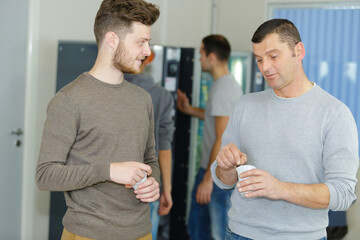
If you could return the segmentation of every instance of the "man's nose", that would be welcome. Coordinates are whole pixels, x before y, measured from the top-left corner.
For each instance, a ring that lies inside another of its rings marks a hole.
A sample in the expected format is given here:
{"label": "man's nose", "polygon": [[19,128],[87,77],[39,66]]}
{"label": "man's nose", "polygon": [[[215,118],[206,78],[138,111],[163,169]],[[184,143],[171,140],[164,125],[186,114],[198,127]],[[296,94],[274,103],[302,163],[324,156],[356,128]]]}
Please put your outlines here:
{"label": "man's nose", "polygon": [[144,44],[144,50],[143,51],[145,56],[150,56],[151,55],[151,51],[149,43],[145,43],[147,44]]}
{"label": "man's nose", "polygon": [[263,71],[266,72],[270,69],[271,69],[272,66],[270,61],[266,59],[263,59]]}

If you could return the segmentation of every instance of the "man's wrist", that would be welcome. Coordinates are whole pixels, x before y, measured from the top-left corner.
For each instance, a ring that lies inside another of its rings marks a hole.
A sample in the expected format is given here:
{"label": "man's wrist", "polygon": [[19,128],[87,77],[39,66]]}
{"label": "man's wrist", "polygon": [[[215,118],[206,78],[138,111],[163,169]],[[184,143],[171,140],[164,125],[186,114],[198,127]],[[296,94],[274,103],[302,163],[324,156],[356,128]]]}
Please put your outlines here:
{"label": "man's wrist", "polygon": [[185,108],[186,114],[190,115],[194,115],[194,107],[193,109],[192,105],[189,105]]}
{"label": "man's wrist", "polygon": [[238,178],[236,170],[236,168],[226,169],[222,169],[224,168],[217,167],[216,170],[216,174],[219,180],[228,185],[234,184],[236,183]]}
{"label": "man's wrist", "polygon": [[209,182],[213,182],[212,178],[211,173],[210,171],[206,171],[203,178],[203,181]]}
{"label": "man's wrist", "polygon": [[171,193],[172,189],[172,187],[170,186],[164,186],[164,184],[161,188],[161,192],[166,192]]}

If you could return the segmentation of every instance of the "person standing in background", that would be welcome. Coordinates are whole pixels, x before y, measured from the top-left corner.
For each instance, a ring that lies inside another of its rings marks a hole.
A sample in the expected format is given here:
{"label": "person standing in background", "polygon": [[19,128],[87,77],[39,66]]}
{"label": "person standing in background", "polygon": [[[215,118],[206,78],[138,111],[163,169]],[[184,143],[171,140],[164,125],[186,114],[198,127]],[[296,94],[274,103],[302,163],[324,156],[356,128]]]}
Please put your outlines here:
{"label": "person standing in background", "polygon": [[228,221],[227,212],[230,207],[230,198],[231,192],[222,190],[213,184],[210,171],[210,167],[220,149],[221,143],[221,137],[226,126],[235,101],[243,95],[240,87],[234,78],[230,73],[228,63],[231,51],[230,45],[227,39],[221,35],[210,35],[203,38],[200,50],[201,57],[200,59],[202,71],[210,73],[214,81],[211,86],[207,103],[205,109],[198,108],[190,105],[188,98],[184,93],[178,90],[177,108],[183,113],[204,120],[204,127],[202,147],[201,164],[200,168],[197,173],[192,194],[192,199],[189,219],[188,230],[190,236],[192,240],[208,239],[223,240]]}
{"label": "person standing in background", "polygon": [[126,80],[148,91],[151,96],[154,110],[154,116],[156,151],[160,167],[161,175],[161,189],[160,200],[150,203],[150,217],[152,225],[152,229],[151,231],[153,240],[157,239],[160,217],[169,214],[173,204],[171,193],[172,186],[171,182],[172,166],[172,145],[173,135],[175,128],[172,113],[174,110],[174,101],[171,93],[154,81],[153,77],[144,73],[146,66],[151,63],[155,56],[153,51],[151,51],[151,55],[146,58],[141,66],[140,74],[132,75],[129,74],[125,76]]}
{"label": "person standing in background", "polygon": [[[159,190],[160,172],[155,152],[153,109],[150,95],[146,91],[131,84],[124,80],[124,73],[139,73],[142,62],[150,53],[151,25],[158,19],[160,12],[156,6],[141,0],[103,0],[95,18],[94,31],[98,48],[98,55],[92,70],[84,73],[60,90],[49,103],[36,172],[36,181],[39,189],[64,192],[67,208],[63,221],[64,229],[61,240],[84,239],[121,240],[151,240],[151,229],[149,203],[159,199]],[[147,175],[147,179],[134,190],[132,186],[141,181]]]}
{"label": "person standing in background", "polygon": [[[317,239],[326,240],[326,228],[328,224],[328,211],[346,211],[356,200],[355,189],[357,182],[356,176],[359,164],[358,141],[357,128],[353,117],[347,106],[308,79],[304,71],[302,62],[305,56],[305,49],[296,26],[287,19],[272,19],[262,24],[255,32],[252,39],[254,53],[259,69],[270,87],[265,91],[246,95],[237,102],[222,139],[222,148],[211,168],[212,178],[217,185],[224,189],[234,189],[231,199],[233,205],[229,211],[229,224],[226,234],[226,240],[272,239],[277,240],[302,239]],[[236,167],[247,163],[257,168],[237,175]],[[247,178],[238,182],[238,178]]]}

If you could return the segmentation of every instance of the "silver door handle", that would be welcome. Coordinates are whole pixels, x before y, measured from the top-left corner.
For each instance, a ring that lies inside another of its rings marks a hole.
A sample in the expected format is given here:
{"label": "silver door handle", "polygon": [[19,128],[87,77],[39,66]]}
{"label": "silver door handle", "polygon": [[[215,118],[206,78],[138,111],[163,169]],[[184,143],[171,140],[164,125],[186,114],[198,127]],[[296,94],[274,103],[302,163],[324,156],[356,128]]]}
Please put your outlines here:
{"label": "silver door handle", "polygon": [[19,136],[23,135],[23,132],[21,128],[19,128],[15,131],[11,131],[10,133],[11,135],[15,135]]}

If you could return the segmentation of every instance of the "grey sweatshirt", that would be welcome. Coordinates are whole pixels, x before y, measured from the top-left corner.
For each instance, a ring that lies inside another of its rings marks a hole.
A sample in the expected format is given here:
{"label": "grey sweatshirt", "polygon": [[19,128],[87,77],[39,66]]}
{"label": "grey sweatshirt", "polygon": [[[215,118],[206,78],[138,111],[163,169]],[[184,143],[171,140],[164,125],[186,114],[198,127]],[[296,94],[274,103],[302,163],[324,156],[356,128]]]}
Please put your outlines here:
{"label": "grey sweatshirt", "polygon": [[[227,145],[231,142],[235,143],[240,150],[247,154],[248,163],[268,172],[281,181],[306,184],[325,183],[330,191],[330,201],[328,209],[310,209],[281,200],[272,200],[265,198],[244,199],[238,191],[233,191],[231,199],[232,206],[229,212],[229,228],[237,234],[254,239],[280,240],[319,239],[326,236],[326,228],[328,224],[328,210],[339,211],[347,210],[356,200],[355,187],[357,182],[356,175],[359,163],[357,127],[350,111],[344,104],[324,91],[316,84],[312,89],[300,97],[288,99],[277,97],[272,89],[244,96],[237,103],[222,138],[222,146]],[[211,169],[214,182],[221,188],[230,189],[235,187],[224,185],[216,176],[215,171],[217,164],[216,160]]]}
{"label": "grey sweatshirt", "polygon": [[36,176],[38,187],[43,190],[58,191],[64,191],[68,209],[62,221],[66,229],[75,234],[89,238],[107,240],[119,239],[130,240],[136,239],[149,233],[151,229],[149,205],[137,199],[132,189],[127,189],[123,185],[114,183],[110,179],[110,163],[116,162],[133,161],[141,162],[151,166],[153,171],[152,175],[159,183],[160,173],[155,153],[153,108],[150,96],[146,91],[125,81],[117,85],[107,84],[93,77],[86,72],[71,83],[61,89],[49,103],[38,162]]}
{"label": "grey sweatshirt", "polygon": [[125,78],[128,81],[142,88],[148,92],[151,96],[153,104],[155,132],[156,150],[156,154],[160,150],[167,150],[171,149],[171,145],[172,143],[174,130],[175,130],[173,117],[174,113],[174,101],[172,96],[170,92],[158,84],[155,83],[153,78],[149,75],[143,74],[139,74],[135,75],[126,75]]}

